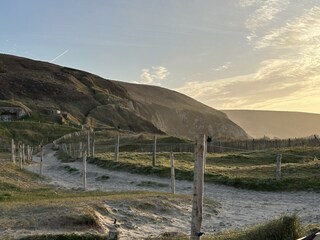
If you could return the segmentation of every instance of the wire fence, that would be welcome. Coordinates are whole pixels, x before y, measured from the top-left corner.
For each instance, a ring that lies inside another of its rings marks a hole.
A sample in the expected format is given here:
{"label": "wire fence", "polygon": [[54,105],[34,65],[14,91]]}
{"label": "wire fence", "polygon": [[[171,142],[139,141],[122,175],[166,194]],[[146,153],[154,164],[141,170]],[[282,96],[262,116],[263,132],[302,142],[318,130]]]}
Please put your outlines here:
{"label": "wire fence", "polygon": [[[54,143],[57,147],[70,156],[74,158],[81,157],[84,151],[86,151],[88,157],[95,157],[97,154],[110,153],[117,155],[124,152],[130,152],[143,153],[153,155],[157,153],[167,153],[171,152],[190,153],[194,153],[195,145],[192,141],[168,138],[169,137],[159,136],[150,137],[147,139],[143,138],[139,135],[115,135],[110,137],[101,136],[97,133],[91,130],[92,131],[83,131],[69,134],[57,139]],[[308,147],[315,147],[320,146],[319,138],[315,135],[308,138],[280,139],[268,139],[236,140],[224,140],[208,137],[207,142],[207,153],[243,152],[260,151],[285,148]]]}

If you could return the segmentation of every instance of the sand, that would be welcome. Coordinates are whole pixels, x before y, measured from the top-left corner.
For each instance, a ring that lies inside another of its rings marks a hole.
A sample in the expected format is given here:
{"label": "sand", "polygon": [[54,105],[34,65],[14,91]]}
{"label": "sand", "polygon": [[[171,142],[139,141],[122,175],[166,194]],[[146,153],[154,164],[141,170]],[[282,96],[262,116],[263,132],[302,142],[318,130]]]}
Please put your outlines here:
{"label": "sand", "polygon": [[[208,201],[213,200],[219,203],[219,207],[212,207],[208,203],[204,208],[203,226],[202,231],[208,234],[220,231],[236,229],[263,222],[285,214],[297,213],[301,219],[303,224],[320,223],[319,205],[320,193],[316,192],[294,191],[296,192],[261,192],[238,189],[231,187],[209,183],[205,183],[205,197]],[[191,206],[179,202],[173,203],[171,207],[174,211],[161,211],[132,208],[130,204],[125,202],[106,201],[105,206],[111,213],[112,217],[118,219],[118,223],[116,226],[121,232],[121,239],[140,239],[145,236],[156,236],[164,232],[180,232],[188,234],[190,227]],[[93,164],[87,164],[87,190],[114,191],[124,191],[141,190],[165,192],[170,192],[170,179],[160,178],[155,176],[134,174],[118,171],[112,171],[101,168]],[[46,178],[46,182],[59,188],[72,189],[81,189],[83,185],[82,174],[82,170],[83,166],[81,161],[69,163],[62,163],[57,159],[53,150],[46,148],[44,160],[44,174]],[[192,182],[188,181],[176,180],[176,193],[183,194],[191,195],[192,186]],[[32,172],[39,173],[39,158],[34,156],[34,163],[25,168]],[[66,170],[66,166],[79,170],[72,173]],[[145,186],[144,182],[151,182],[159,183],[150,186]],[[96,180],[102,176],[108,176],[108,180]],[[109,221],[108,227],[112,218],[104,221]]]}

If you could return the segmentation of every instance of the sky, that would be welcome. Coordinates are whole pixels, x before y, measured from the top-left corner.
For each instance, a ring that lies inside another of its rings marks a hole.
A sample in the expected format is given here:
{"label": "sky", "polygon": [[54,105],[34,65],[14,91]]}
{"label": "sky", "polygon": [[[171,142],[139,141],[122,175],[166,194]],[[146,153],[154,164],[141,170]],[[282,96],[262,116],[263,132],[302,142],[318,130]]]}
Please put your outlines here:
{"label": "sky", "polygon": [[88,71],[108,79],[159,86],[181,92],[216,109],[246,109],[292,111],[320,113],[320,0],[130,0],[27,0],[0,0],[0,53],[16,55]]}

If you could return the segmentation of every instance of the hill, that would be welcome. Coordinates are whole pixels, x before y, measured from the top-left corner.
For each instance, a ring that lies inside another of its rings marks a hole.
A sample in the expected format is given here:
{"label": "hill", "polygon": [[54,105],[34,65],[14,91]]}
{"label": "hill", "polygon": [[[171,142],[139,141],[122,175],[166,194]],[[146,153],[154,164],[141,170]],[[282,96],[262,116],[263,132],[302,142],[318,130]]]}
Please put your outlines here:
{"label": "hill", "polygon": [[223,110],[223,112],[227,114],[229,118],[241,127],[252,137],[256,138],[260,138],[266,136],[271,138],[275,138],[273,137],[284,139],[284,138],[305,137],[315,134],[320,134],[320,114],[305,113],[299,112],[266,111],[250,110]]}
{"label": "hill", "polygon": [[36,121],[55,122],[79,126],[83,123],[94,127],[118,129],[135,132],[146,132],[160,134],[165,134],[193,139],[200,130],[208,134],[225,138],[247,138],[246,134],[242,129],[227,118],[226,114],[205,105],[177,92],[158,87],[126,83],[104,79],[98,76],[82,71],[52,64],[4,54],[0,54],[0,100],[17,106],[22,104],[30,110],[28,119]]}

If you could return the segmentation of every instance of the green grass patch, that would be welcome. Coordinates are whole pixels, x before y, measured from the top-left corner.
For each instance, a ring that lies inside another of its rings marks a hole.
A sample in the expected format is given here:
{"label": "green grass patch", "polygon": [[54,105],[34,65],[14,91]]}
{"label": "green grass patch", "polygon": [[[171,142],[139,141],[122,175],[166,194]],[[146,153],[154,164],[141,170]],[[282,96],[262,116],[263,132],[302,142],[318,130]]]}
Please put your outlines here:
{"label": "green grass patch", "polygon": [[[306,234],[306,229],[303,229],[299,219],[295,214],[291,216],[284,216],[280,218],[270,221],[266,223],[255,226],[242,230],[228,232],[224,232],[212,235],[203,235],[200,239],[207,240],[294,240],[299,238]],[[186,240],[190,237],[183,234],[175,233],[164,233],[157,237],[147,238],[149,240],[173,240],[171,239],[180,240]]]}
{"label": "green grass patch", "polygon": [[214,240],[273,240],[286,240],[297,239],[303,236],[304,232],[298,217],[295,215],[291,216],[284,216],[278,219],[273,220],[264,224],[249,228],[250,229],[219,234],[215,236],[206,237],[203,239]]}
{"label": "green grass patch", "polygon": [[[222,184],[235,187],[256,190],[270,191],[295,190],[320,190],[320,180],[319,176],[320,168],[320,161],[318,160],[320,155],[320,148],[312,147],[300,147],[296,148],[273,149],[266,151],[257,151],[238,153],[207,153],[205,181],[209,182]],[[96,158],[89,161],[103,167],[114,170],[127,171],[132,173],[156,175],[162,177],[170,177],[169,153],[157,153],[156,167],[152,167],[152,153],[121,152],[119,156],[119,161],[114,161],[114,153],[98,153]],[[174,153],[176,179],[193,180],[194,157],[192,153]],[[275,177],[275,164],[277,153],[282,153],[282,178],[279,182]]]}

